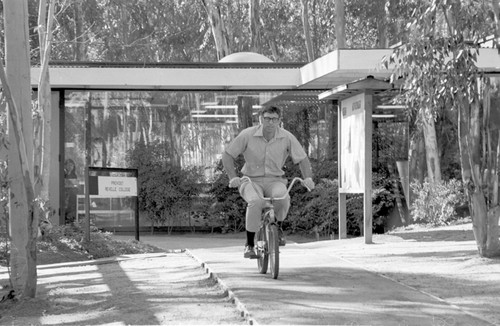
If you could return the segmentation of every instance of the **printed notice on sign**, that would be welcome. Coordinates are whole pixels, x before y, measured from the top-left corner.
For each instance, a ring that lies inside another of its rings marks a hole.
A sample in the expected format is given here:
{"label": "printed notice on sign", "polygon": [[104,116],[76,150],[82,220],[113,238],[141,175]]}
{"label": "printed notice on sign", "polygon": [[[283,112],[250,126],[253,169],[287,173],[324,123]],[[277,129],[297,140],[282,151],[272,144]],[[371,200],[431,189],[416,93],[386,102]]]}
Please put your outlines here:
{"label": "printed notice on sign", "polygon": [[363,193],[364,189],[365,153],[365,105],[364,94],[359,94],[341,101],[342,112],[341,143],[341,151],[340,155],[341,161],[341,178],[340,180],[341,188],[350,190],[356,192]]}
{"label": "printed notice on sign", "polygon": [[131,177],[118,177],[102,176],[98,176],[98,193],[100,197],[124,197],[137,196],[137,178]]}

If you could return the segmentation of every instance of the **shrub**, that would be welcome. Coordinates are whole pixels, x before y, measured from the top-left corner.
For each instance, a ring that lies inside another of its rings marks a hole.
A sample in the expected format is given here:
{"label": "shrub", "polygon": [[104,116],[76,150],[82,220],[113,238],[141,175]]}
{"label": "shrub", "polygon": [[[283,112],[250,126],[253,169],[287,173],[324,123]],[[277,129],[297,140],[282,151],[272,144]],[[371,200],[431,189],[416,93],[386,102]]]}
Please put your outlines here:
{"label": "shrub", "polygon": [[321,179],[313,191],[309,192],[302,187],[295,187],[291,193],[291,208],[288,216],[285,222],[284,227],[293,233],[301,231],[330,234],[338,230],[337,226],[338,214],[338,202],[337,200],[338,186],[337,180]]}
{"label": "shrub", "polygon": [[317,160],[311,159],[312,168],[315,176],[318,180],[327,179],[333,180],[338,179],[338,175],[337,162],[331,159],[325,159]]}
{"label": "shrub", "polygon": [[202,172],[197,168],[187,168],[183,169],[170,163],[168,159],[167,150],[164,143],[154,142],[147,145],[139,143],[127,154],[127,158],[129,165],[138,169],[139,197],[139,209],[147,212],[148,216],[152,223],[151,230],[153,231],[155,225],[160,226],[164,225],[170,222],[168,231],[171,231],[177,216],[184,216],[178,212],[184,209],[189,212],[194,201],[201,192],[201,188]]}
{"label": "shrub", "polygon": [[[373,186],[372,195],[372,202],[373,228],[374,232],[381,233],[385,231],[385,229],[387,218],[395,206],[396,200],[394,185],[400,186],[399,180],[393,180],[399,178],[390,174],[388,170],[374,172],[372,175]],[[399,189],[398,193],[402,196],[402,189]]]}
{"label": "shrub", "polygon": [[[338,234],[338,180],[321,179],[312,193],[304,190],[296,191],[292,194],[292,206],[285,225],[292,232],[305,231],[309,233],[314,232],[321,233],[325,235]],[[373,230],[381,229],[385,225],[389,212],[394,206],[394,195],[388,190],[384,188],[378,188],[373,190],[372,197],[372,220]],[[346,228],[347,234],[356,236],[360,235],[363,228],[363,217],[364,211],[362,194],[348,194],[346,202]]]}
{"label": "shrub", "polygon": [[[219,161],[216,167],[216,176],[208,193],[212,197],[213,203],[210,211],[212,220],[222,221],[221,233],[233,232],[237,232],[245,230],[245,217],[246,203],[241,197],[237,189],[231,188],[228,187],[229,180],[226,173],[223,170],[222,161]],[[243,157],[239,156],[235,161],[236,170],[240,171],[244,163]]]}
{"label": "shrub", "polygon": [[[285,229],[292,233],[301,232],[329,235],[338,232],[338,181],[329,177],[335,175],[334,162],[326,160],[319,162],[312,161],[314,172],[318,168],[322,175],[327,177],[315,180],[317,184],[315,189],[309,193],[304,187],[296,186],[290,191],[291,207],[288,216],[283,225]],[[221,161],[216,168],[217,173],[210,192],[214,202],[212,214],[220,214],[224,217],[225,225],[222,229],[223,232],[244,230],[246,204],[236,189],[228,188],[228,177],[223,171]],[[382,230],[389,214],[395,203],[395,197],[392,191],[392,180],[383,174],[374,173],[373,177],[374,189],[372,195],[373,211],[373,230]],[[347,211],[347,233],[351,235],[359,235],[363,225],[363,195],[354,194],[348,196],[346,205]],[[301,175],[299,167],[288,158],[284,166],[285,176],[288,180]],[[241,156],[235,162],[238,172],[244,163]]]}
{"label": "shrub", "polygon": [[430,183],[427,179],[421,184],[417,182],[410,183],[411,188],[416,197],[411,206],[411,214],[413,219],[418,222],[427,223],[434,225],[446,225],[459,218],[455,212],[455,208],[464,204],[465,198],[461,181],[454,179],[447,181]]}

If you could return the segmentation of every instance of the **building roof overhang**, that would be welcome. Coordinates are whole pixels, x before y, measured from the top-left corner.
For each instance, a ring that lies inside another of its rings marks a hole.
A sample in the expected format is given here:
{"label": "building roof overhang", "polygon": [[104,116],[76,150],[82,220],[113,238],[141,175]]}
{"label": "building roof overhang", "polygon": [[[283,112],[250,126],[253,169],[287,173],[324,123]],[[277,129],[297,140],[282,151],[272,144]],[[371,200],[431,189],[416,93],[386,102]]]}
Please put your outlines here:
{"label": "building roof overhang", "polygon": [[[376,70],[383,56],[391,50],[350,50],[335,51],[309,64],[299,63],[280,63],[266,62],[244,63],[206,63],[172,64],[80,63],[53,63],[50,67],[50,76],[52,88],[95,89],[145,89],[174,90],[179,89],[190,90],[194,89],[229,90],[261,90],[265,89],[282,90],[322,90],[337,86],[373,74],[376,78],[388,77],[389,71]],[[36,87],[41,67],[33,67],[31,73],[32,85]]]}
{"label": "building roof overhang", "polygon": [[[96,63],[55,63],[50,65],[50,80],[52,88],[83,89],[131,89],[184,90],[282,90],[289,94],[282,94],[283,100],[285,97],[310,98],[320,100],[317,95],[345,84],[371,76],[380,80],[387,80],[391,74],[391,67],[387,70],[382,63],[383,58],[393,54],[394,49],[341,49],[332,52],[310,63],[280,63],[266,62],[244,63],[188,63],[184,64]],[[500,74],[500,55],[496,49],[481,48],[478,53],[477,66],[488,74]],[[41,67],[31,67],[31,79],[33,87],[37,87]]]}
{"label": "building roof overhang", "polygon": [[382,63],[384,57],[392,55],[392,49],[365,49],[361,50],[349,49],[343,49],[334,51],[300,68],[301,78],[301,85],[297,88],[302,89],[330,89],[370,76],[379,79],[385,79],[390,77],[392,71],[385,68]]}
{"label": "building roof overhang", "polygon": [[[249,65],[238,66],[224,65],[190,65],[166,64],[165,65],[127,66],[115,66],[101,65],[97,67],[93,65],[81,66],[50,66],[50,78],[52,88],[85,89],[135,89],[178,90],[236,90],[293,89],[300,85],[300,76],[298,72],[299,66],[277,66],[273,64],[253,66]],[[40,67],[33,67],[31,71],[32,85],[36,88]]]}

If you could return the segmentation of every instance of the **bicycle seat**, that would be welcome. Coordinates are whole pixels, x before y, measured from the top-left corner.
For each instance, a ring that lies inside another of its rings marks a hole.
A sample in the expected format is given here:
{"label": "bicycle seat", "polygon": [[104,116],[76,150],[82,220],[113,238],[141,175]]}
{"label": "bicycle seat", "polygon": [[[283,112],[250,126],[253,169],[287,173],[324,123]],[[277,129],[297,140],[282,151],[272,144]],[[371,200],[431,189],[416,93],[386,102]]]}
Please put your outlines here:
{"label": "bicycle seat", "polygon": [[266,201],[264,206],[262,207],[265,208],[269,208],[273,207],[273,203],[272,205],[269,201]]}

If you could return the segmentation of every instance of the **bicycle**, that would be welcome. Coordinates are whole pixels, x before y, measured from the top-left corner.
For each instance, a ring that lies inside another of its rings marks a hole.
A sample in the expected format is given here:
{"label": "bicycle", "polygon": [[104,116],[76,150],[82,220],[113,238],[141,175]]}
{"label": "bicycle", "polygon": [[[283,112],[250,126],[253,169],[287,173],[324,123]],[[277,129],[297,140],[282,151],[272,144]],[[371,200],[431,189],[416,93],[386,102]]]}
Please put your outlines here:
{"label": "bicycle", "polygon": [[242,183],[249,182],[254,188],[260,199],[266,201],[266,204],[262,211],[261,224],[256,234],[255,248],[257,256],[258,271],[262,274],[266,274],[269,266],[273,279],[277,279],[279,272],[279,237],[274,208],[274,201],[285,199],[294,185],[296,181],[300,181],[310,192],[310,189],[304,184],[304,180],[298,177],[294,178],[287,189],[286,193],[281,197],[274,198],[261,196],[254,184],[249,177],[243,176],[241,179]]}

